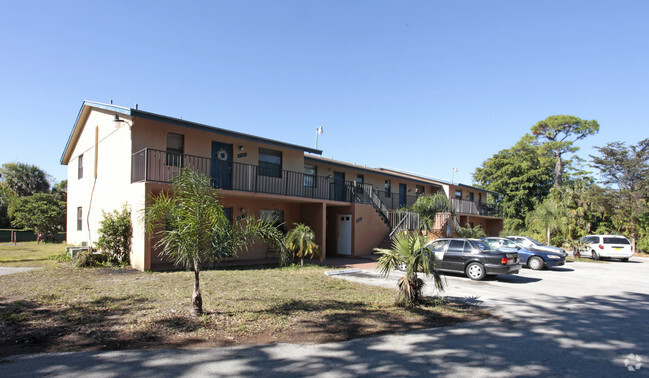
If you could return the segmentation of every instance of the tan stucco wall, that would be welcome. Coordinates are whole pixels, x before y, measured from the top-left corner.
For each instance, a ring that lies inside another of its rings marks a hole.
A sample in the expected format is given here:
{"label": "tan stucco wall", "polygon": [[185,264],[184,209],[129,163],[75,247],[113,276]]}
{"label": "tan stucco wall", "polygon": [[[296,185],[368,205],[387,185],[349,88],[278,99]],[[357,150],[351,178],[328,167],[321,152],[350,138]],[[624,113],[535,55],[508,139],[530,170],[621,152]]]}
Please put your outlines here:
{"label": "tan stucco wall", "polygon": [[473,201],[478,202],[481,194],[481,202],[486,204],[487,200],[487,192],[476,188],[469,188],[455,185],[451,185],[449,189],[450,191],[450,198],[455,198],[455,190],[462,190],[462,199],[468,201],[470,196],[469,192],[470,193],[474,193],[474,197]]}
{"label": "tan stucco wall", "polygon": [[[117,129],[112,121],[114,114],[95,110],[90,113],[72,153],[68,166],[67,237],[67,243],[78,245],[84,242],[96,243],[98,237],[97,230],[103,217],[102,210],[107,212],[121,208],[123,204],[130,201],[131,149],[131,139],[128,125],[122,124]],[[95,182],[94,177],[95,167],[95,130],[98,126],[98,140],[97,179],[91,203],[91,195]],[[80,205],[83,209],[83,226],[81,231],[77,231],[77,209]],[[83,177],[78,179],[78,157],[83,153]],[[88,232],[88,220],[90,224],[90,236]]]}
{"label": "tan stucco wall", "polygon": [[327,244],[325,239],[326,231],[326,207],[325,203],[317,203],[313,204],[301,204],[301,221],[308,226],[314,231],[316,238],[316,243],[320,248],[320,254],[319,258],[323,261],[326,257]]}
{"label": "tan stucco wall", "polygon": [[[303,172],[304,166],[304,155],[303,151],[288,148],[284,148],[272,145],[195,129],[144,119],[138,119],[133,130],[133,153],[147,148],[165,151],[167,142],[167,134],[171,132],[184,135],[184,153],[191,155],[207,158],[211,158],[212,142],[214,141],[233,145],[233,162],[258,166],[258,152],[260,147],[271,149],[282,152],[282,169],[292,171]],[[239,157],[240,153],[247,156]]]}
{"label": "tan stucco wall", "polygon": [[374,248],[378,246],[389,233],[390,229],[378,214],[372,205],[357,204],[354,206],[353,243],[353,255],[367,255],[372,253]]}

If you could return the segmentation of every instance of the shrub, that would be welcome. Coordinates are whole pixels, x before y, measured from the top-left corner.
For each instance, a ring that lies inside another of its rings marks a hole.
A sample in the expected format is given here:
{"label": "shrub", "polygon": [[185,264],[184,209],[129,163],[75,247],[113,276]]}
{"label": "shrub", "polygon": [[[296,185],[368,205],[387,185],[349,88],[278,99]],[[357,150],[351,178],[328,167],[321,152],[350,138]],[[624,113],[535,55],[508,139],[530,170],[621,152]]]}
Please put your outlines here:
{"label": "shrub", "polygon": [[78,267],[83,268],[96,267],[101,265],[97,258],[92,253],[87,251],[83,251],[75,256],[75,265]]}
{"label": "shrub", "polygon": [[459,227],[456,229],[456,233],[457,233],[459,237],[468,238],[473,238],[478,239],[482,237],[486,236],[486,234],[483,230],[480,224],[474,227],[471,227],[471,225],[467,223],[465,227]]}
{"label": "shrub", "polygon": [[132,233],[131,212],[126,203],[120,211],[114,210],[109,213],[103,212],[103,219],[98,230],[99,236],[96,246],[97,248],[107,252],[111,261],[126,264],[130,263],[130,257],[132,242]]}

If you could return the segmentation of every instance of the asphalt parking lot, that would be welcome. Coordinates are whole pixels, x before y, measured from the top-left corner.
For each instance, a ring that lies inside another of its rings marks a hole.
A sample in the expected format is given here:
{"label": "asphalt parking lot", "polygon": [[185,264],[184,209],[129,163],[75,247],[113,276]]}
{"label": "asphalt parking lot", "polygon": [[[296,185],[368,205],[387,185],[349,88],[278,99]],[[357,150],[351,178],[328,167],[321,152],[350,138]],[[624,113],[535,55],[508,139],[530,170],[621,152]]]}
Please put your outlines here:
{"label": "asphalt parking lot", "polygon": [[[544,360],[543,355],[550,348],[561,352],[562,358],[569,355],[575,365],[598,367],[591,372],[597,376],[608,374],[617,376],[629,373],[649,375],[649,259],[634,257],[628,263],[612,260],[600,263],[590,262],[567,262],[565,266],[539,271],[524,269],[517,275],[501,276],[483,281],[473,281],[460,274],[445,274],[446,290],[441,294],[449,298],[489,307],[511,329],[525,332],[510,339],[514,344],[522,343],[517,355],[527,355],[532,360]],[[363,270],[362,272],[336,277],[370,284],[394,288],[402,272],[394,272],[386,279],[373,270]],[[628,369],[620,371],[614,366],[628,367],[630,354],[638,367],[638,357],[644,367],[632,371]],[[564,373],[582,375],[585,371],[551,370],[560,375]],[[436,295],[432,283],[425,287],[425,295]],[[549,360],[553,354],[546,354]]]}
{"label": "asphalt parking lot", "polygon": [[[491,308],[495,315],[492,319],[448,327],[334,343],[311,345],[279,344],[194,350],[143,350],[32,355],[10,357],[0,362],[0,376],[55,376],[78,377],[151,376],[306,376],[329,377],[380,376],[458,376],[485,377],[532,376],[621,377],[649,376],[649,258],[634,258],[628,263],[614,262],[602,263],[574,262],[553,270],[535,271],[525,269],[518,275],[504,276],[478,283],[460,275],[446,275],[447,297],[466,301]],[[363,269],[355,273],[338,275],[334,277],[394,288],[401,272],[393,272],[387,280],[372,269]]]}

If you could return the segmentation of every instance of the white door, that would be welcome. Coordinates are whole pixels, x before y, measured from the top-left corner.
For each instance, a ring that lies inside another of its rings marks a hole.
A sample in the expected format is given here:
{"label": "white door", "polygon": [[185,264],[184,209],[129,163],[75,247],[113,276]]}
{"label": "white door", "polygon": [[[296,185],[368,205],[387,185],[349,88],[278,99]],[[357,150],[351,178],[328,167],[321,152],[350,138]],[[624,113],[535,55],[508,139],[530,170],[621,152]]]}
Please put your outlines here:
{"label": "white door", "polygon": [[351,255],[352,243],[352,214],[343,214],[338,216],[338,246],[337,250],[338,254],[345,255]]}

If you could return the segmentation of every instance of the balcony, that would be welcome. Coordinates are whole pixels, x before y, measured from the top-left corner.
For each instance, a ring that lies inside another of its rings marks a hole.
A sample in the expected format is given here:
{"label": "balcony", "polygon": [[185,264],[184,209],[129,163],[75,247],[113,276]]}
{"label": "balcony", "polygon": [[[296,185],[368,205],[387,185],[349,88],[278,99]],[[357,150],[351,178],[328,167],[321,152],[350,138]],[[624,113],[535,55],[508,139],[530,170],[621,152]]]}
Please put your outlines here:
{"label": "balcony", "polygon": [[372,185],[360,184],[350,181],[337,181],[330,177],[325,177],[284,170],[278,171],[272,171],[267,168],[251,165],[217,160],[213,162],[208,158],[184,154],[169,154],[165,151],[151,149],[147,148],[132,154],[132,182],[145,182],[170,183],[172,179],[178,175],[181,167],[189,167],[211,178],[211,183],[215,188],[223,190],[231,190],[307,198],[371,204],[371,197],[363,194],[370,193],[373,189]]}
{"label": "balcony", "polygon": [[455,210],[457,213],[487,216],[498,217],[502,217],[502,207],[497,205],[454,198],[452,198],[451,201]]}

